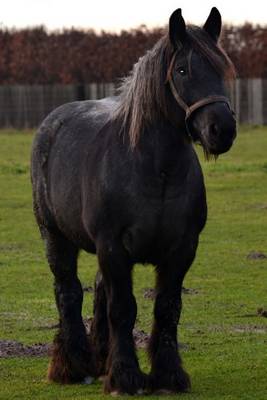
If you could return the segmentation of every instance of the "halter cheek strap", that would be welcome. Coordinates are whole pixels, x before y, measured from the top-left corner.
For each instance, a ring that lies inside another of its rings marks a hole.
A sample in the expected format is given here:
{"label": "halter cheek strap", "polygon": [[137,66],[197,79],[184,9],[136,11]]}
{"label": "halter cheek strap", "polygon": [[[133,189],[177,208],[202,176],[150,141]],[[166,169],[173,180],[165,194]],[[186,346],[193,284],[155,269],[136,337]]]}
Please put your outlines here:
{"label": "halter cheek strap", "polygon": [[191,105],[190,106],[186,104],[186,102],[182,99],[180,95],[179,95],[174,82],[172,73],[173,67],[177,52],[175,52],[172,58],[169,69],[168,70],[167,76],[166,83],[168,82],[170,86],[171,91],[176,101],[179,105],[185,112],[186,113],[185,118],[186,122],[194,111],[204,106],[212,103],[221,102],[226,104],[233,115],[234,115],[234,111],[232,109],[229,101],[227,97],[219,95],[211,95],[197,101]]}
{"label": "halter cheek strap", "polygon": [[173,95],[175,99],[182,109],[185,111],[186,115],[185,120],[187,120],[194,111],[206,105],[217,102],[222,102],[227,104],[230,110],[231,110],[230,102],[229,101],[225,96],[217,95],[208,96],[202,99],[201,99],[194,103],[190,106],[187,105],[184,101],[178,94],[177,90],[174,84],[172,77],[169,81],[170,87]]}

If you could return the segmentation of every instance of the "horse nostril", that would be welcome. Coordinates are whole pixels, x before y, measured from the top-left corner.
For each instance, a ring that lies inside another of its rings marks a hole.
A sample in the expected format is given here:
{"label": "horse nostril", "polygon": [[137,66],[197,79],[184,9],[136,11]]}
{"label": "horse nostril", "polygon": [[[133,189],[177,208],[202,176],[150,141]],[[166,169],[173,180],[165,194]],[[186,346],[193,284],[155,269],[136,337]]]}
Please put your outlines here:
{"label": "horse nostril", "polygon": [[212,134],[214,136],[218,136],[219,134],[219,129],[216,123],[212,123],[209,128],[210,134]]}

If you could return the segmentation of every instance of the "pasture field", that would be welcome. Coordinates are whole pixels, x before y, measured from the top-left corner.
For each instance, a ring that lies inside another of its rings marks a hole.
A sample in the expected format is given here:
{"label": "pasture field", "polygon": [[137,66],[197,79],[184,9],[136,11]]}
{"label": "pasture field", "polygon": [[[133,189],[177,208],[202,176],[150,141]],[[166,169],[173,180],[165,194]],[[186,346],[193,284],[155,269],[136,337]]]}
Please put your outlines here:
{"label": "pasture field", "polygon": [[[209,209],[208,223],[201,237],[196,259],[187,276],[184,285],[188,290],[183,293],[183,307],[179,338],[184,364],[192,379],[192,392],[178,397],[190,400],[249,399],[263,400],[267,398],[267,318],[264,312],[267,308],[267,260],[262,253],[267,254],[267,127],[241,128],[233,149],[228,154],[220,156],[217,162],[205,162],[200,148],[199,152],[205,176]],[[53,280],[44,256],[44,248],[32,214],[29,164],[32,132],[17,132],[1,131],[0,137],[0,341],[17,341],[27,345],[51,342],[55,332],[54,325],[58,322],[53,293]],[[80,385],[62,386],[46,382],[47,356],[33,357],[14,357],[0,358],[0,399],[59,399],[97,399],[108,398],[103,393],[101,383],[97,382],[90,386]],[[137,328],[148,333],[150,329],[153,301],[145,295],[154,283],[153,268],[149,266],[136,266],[134,274],[135,288],[138,304]],[[92,286],[96,269],[96,257],[82,253],[79,260],[79,276],[84,286]],[[84,317],[92,314],[92,293],[88,289],[84,295]],[[147,372],[149,367],[145,351],[140,348],[139,355],[142,368]],[[173,396],[161,396],[162,399],[171,399]],[[150,400],[159,396],[145,396]]]}

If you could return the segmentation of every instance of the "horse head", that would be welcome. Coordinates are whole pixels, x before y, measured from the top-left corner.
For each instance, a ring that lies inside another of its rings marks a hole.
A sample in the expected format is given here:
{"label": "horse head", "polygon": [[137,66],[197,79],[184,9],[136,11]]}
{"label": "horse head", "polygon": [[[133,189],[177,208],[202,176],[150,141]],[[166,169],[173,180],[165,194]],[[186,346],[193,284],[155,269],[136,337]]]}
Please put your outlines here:
{"label": "horse head", "polygon": [[227,84],[228,78],[233,78],[235,73],[233,65],[226,54],[218,43],[221,32],[221,16],[217,8],[213,8],[202,29],[191,25],[187,27],[181,13],[181,8],[174,11],[169,20],[169,40],[172,51],[167,76],[170,92],[177,115],[183,115],[187,131],[193,141],[201,143],[206,155],[218,155],[229,150],[233,143],[236,133],[236,122],[227,93]]}

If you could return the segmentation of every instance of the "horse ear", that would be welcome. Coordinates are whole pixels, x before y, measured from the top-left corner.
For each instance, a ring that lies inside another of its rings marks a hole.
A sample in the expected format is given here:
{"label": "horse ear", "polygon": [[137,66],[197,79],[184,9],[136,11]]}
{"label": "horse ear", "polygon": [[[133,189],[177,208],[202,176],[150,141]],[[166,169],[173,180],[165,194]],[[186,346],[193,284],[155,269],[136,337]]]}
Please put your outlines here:
{"label": "horse ear", "polygon": [[176,48],[180,45],[184,45],[183,44],[186,38],[186,25],[181,13],[181,8],[180,8],[176,10],[175,10],[170,17],[169,22],[169,37],[172,44],[174,48]]}
{"label": "horse ear", "polygon": [[213,7],[205,23],[203,28],[210,36],[215,42],[217,42],[220,36],[222,24],[221,15],[217,8],[215,7]]}

